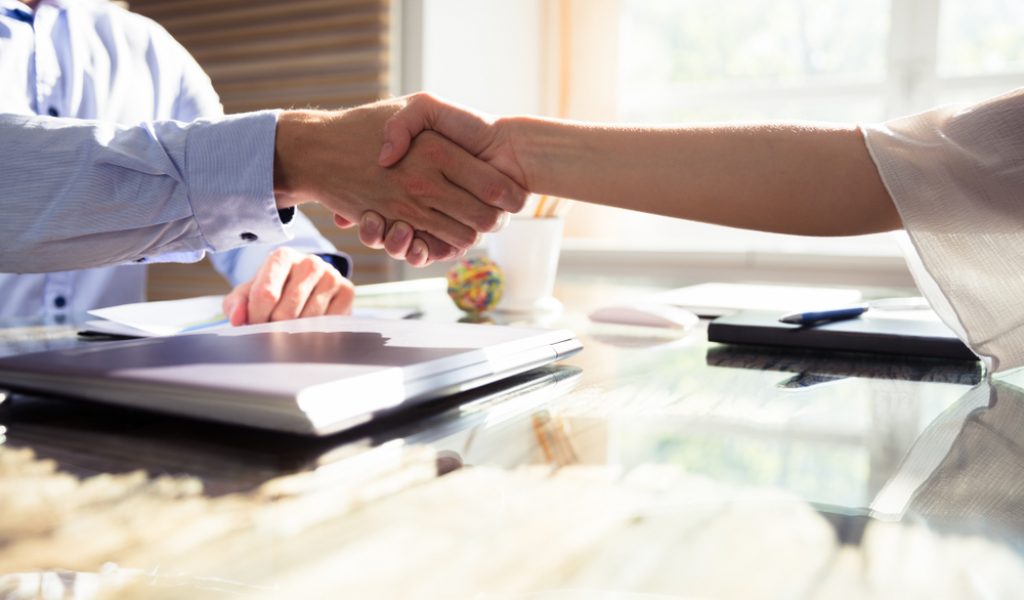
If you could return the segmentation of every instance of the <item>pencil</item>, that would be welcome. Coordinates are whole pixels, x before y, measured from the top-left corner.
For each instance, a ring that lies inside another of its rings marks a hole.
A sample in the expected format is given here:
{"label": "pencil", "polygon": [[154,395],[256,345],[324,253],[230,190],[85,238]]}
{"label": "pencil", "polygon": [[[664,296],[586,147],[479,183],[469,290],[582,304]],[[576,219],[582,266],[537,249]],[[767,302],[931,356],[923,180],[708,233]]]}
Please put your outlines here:
{"label": "pencil", "polygon": [[556,197],[549,207],[544,217],[553,218],[558,216],[558,211],[563,199],[558,197]]}
{"label": "pencil", "polygon": [[544,211],[545,203],[547,199],[547,195],[542,195],[539,200],[538,204],[534,213],[534,218],[538,218],[544,215]]}

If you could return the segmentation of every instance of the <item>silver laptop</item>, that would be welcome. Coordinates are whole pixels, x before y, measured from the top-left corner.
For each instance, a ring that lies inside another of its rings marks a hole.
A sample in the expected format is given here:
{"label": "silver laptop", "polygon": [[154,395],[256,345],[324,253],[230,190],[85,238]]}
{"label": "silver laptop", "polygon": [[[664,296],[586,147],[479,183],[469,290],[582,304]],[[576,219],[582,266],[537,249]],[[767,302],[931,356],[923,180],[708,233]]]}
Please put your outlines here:
{"label": "silver laptop", "polygon": [[571,331],[409,320],[374,320],[345,317],[320,317],[184,335],[112,342],[94,342],[73,348],[0,358],[0,386],[11,391],[85,399],[237,424],[311,435],[329,435],[369,421],[375,416],[479,386],[565,358],[583,347]]}

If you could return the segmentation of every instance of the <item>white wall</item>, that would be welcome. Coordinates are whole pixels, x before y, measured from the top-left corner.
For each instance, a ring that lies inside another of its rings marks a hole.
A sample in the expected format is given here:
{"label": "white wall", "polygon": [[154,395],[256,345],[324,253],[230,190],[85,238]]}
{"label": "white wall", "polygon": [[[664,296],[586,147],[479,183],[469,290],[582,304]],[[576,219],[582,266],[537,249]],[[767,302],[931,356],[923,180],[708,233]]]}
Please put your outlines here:
{"label": "white wall", "polygon": [[403,93],[426,90],[454,101],[496,114],[525,113],[542,114],[542,94],[544,63],[549,53],[544,50],[544,0],[405,0],[403,27]]}

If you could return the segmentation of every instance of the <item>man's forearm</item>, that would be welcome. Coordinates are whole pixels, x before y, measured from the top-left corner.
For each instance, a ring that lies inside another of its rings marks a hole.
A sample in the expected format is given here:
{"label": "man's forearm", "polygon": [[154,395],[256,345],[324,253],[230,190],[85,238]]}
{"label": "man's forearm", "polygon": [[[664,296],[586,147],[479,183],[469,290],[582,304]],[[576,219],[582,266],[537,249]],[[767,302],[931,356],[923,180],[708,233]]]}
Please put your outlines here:
{"label": "man's forearm", "polygon": [[851,235],[900,229],[900,218],[867,151],[861,132],[853,126],[787,123],[748,125],[721,125],[662,128],[596,125],[523,117],[501,119],[498,126],[506,128],[531,191],[653,213],[737,227],[800,235]]}

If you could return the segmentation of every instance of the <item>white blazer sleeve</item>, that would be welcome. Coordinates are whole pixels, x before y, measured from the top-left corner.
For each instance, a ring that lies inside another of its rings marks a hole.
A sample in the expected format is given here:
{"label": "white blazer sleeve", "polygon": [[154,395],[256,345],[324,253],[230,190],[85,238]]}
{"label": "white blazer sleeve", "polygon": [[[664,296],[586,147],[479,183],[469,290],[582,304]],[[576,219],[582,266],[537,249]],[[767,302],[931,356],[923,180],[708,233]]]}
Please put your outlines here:
{"label": "white blazer sleeve", "polygon": [[992,371],[1024,366],[1024,165],[1024,88],[973,105],[941,107],[932,111],[863,128],[868,149],[899,212],[913,246],[907,260],[919,286],[945,322],[958,332],[974,351],[986,359]]}

